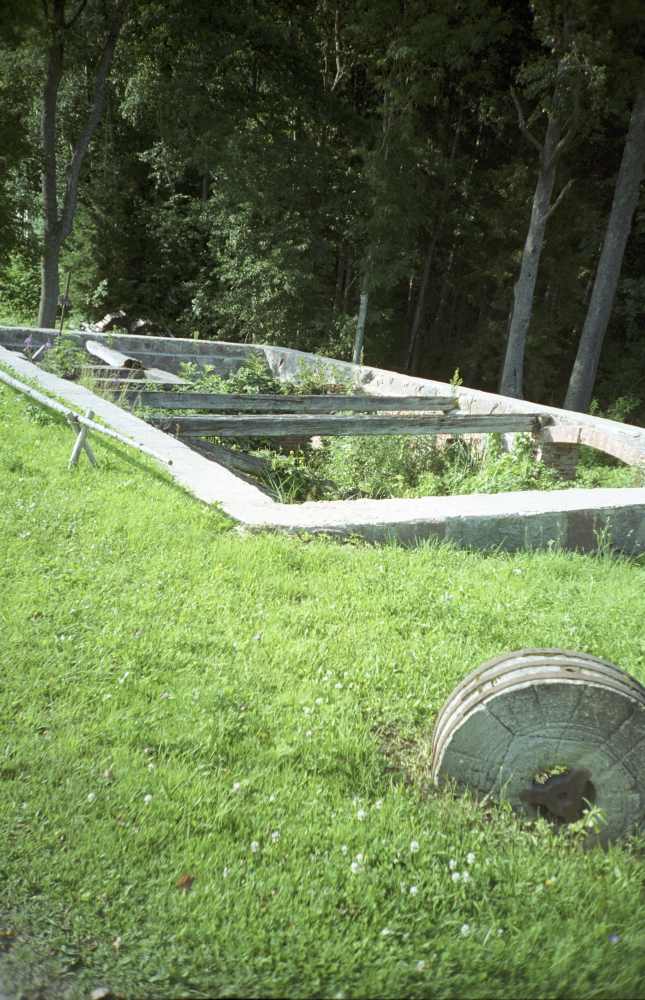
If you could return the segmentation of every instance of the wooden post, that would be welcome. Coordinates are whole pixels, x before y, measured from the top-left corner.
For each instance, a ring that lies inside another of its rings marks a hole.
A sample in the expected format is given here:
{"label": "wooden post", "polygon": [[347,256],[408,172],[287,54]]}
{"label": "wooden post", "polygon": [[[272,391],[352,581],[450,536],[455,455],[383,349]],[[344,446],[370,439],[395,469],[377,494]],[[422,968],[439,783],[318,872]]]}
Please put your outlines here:
{"label": "wooden post", "polygon": [[[70,469],[76,466],[82,450],[85,450],[91,465],[95,467],[97,464],[94,454],[87,440],[88,427],[85,425],[80,425],[76,417],[70,415],[69,420],[71,425],[79,430],[70,458],[69,465]],[[87,419],[91,420],[94,414],[92,410],[88,410],[86,414]]]}

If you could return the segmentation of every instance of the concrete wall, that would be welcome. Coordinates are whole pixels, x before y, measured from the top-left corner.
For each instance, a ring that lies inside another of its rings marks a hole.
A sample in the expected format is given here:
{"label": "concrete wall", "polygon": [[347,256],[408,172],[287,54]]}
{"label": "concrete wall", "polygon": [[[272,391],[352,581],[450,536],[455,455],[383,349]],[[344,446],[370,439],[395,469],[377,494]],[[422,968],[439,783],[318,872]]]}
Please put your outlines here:
{"label": "concrete wall", "polygon": [[[197,463],[200,479],[192,485],[187,471],[193,463],[185,457],[181,482],[199,498],[217,502],[247,530],[274,530],[360,536],[375,542],[395,538],[406,544],[426,538],[446,539],[460,546],[514,550],[554,546],[593,552],[601,541],[627,553],[645,553],[645,489],[533,491],[492,495],[394,500],[360,500],[287,505],[256,497],[252,487],[231,490],[231,473],[212,463]],[[250,353],[263,353],[275,375],[284,381],[294,377],[302,364],[328,366],[330,379],[337,371],[373,395],[445,395],[457,393],[462,411],[476,413],[512,412],[545,413],[554,417],[554,425],[541,431],[542,447],[563,446],[572,462],[571,447],[586,443],[631,464],[645,463],[645,429],[470,389],[334,360],[278,347],[122,335],[104,336],[78,330],[69,334],[80,342],[105,339],[114,347],[155,367],[178,366],[183,360],[212,365],[224,375],[236,369]],[[28,333],[37,345],[51,337],[51,331],[0,327],[0,344],[19,349]],[[178,448],[190,450],[171,438],[176,462]],[[72,385],[56,379],[57,393]],[[45,373],[23,361],[39,377]],[[128,414],[128,422],[139,420]]]}

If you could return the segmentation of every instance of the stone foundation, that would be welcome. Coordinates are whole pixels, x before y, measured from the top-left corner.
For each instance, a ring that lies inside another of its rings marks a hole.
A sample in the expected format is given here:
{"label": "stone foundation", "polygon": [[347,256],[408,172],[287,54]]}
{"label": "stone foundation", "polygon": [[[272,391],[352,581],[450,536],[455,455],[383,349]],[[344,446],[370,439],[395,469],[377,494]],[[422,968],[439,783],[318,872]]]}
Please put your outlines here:
{"label": "stone foundation", "polygon": [[575,480],[576,471],[579,454],[579,445],[567,443],[545,442],[538,442],[536,453],[536,458],[544,463],[544,465],[558,473],[564,480]]}

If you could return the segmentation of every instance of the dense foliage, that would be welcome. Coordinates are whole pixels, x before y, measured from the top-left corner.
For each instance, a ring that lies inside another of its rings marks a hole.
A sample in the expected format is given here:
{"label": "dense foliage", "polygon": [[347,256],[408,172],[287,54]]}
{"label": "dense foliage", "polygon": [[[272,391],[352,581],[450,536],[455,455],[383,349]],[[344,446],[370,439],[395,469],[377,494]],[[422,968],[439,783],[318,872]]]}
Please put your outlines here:
{"label": "dense foliage", "polygon": [[[41,192],[43,88],[54,42],[65,50],[54,118],[59,214],[67,197],[71,167],[92,110],[101,59],[117,19],[119,33],[96,128],[82,160],[73,230],[61,243],[60,276],[71,270],[71,296],[77,316],[92,319],[117,308],[153,321],[160,333],[276,343],[350,358],[361,292],[369,296],[364,361],[446,380],[459,364],[466,384],[495,390],[499,383],[524,244],[535,221],[531,206],[550,137],[562,135],[534,293],[530,295],[523,392],[532,399],[562,404],[585,320],[630,122],[643,90],[645,16],[636,0],[498,0],[241,0],[214,5],[206,0],[47,2],[11,4],[0,19],[0,296],[3,315],[36,320],[45,216]],[[639,336],[645,310],[643,201],[633,217],[594,392],[604,406],[629,393],[642,400],[645,357]]]}

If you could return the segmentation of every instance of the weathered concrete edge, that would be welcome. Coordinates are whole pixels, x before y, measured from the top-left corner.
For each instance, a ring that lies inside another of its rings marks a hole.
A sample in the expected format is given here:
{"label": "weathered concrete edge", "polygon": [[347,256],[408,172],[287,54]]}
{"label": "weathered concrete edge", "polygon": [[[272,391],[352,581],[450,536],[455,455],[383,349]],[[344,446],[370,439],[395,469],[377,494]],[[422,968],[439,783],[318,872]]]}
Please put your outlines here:
{"label": "weathered concrete edge", "polygon": [[[427,538],[443,539],[458,545],[481,549],[498,548],[509,550],[555,546],[586,551],[595,550],[600,539],[629,554],[645,552],[645,489],[572,490],[396,500],[320,502],[297,505],[277,504],[221,467],[198,456],[187,447],[88,390],[51,375],[3,350],[5,362],[50,390],[84,408],[92,407],[107,423],[132,436],[143,434],[160,450],[162,442],[177,459],[169,469],[174,478],[204,502],[219,502],[224,510],[248,530],[275,530],[326,534],[344,537],[356,535],[375,542],[393,539],[409,544]],[[262,347],[270,364],[284,379],[295,373],[299,363],[328,364],[349,374],[370,391],[385,395],[411,393],[446,395],[452,386],[355,365],[283,348]],[[547,411],[564,415],[571,424],[585,416],[458,387],[460,400],[478,403],[470,412],[492,412],[512,408],[523,412]],[[619,425],[638,449],[645,429]],[[212,351],[234,348],[239,357],[242,344],[212,343]],[[591,417],[587,420],[607,424],[615,434],[616,423]],[[249,345],[249,353],[258,351],[257,345]]]}
{"label": "weathered concrete edge", "polygon": [[183,487],[199,499],[207,503],[218,503],[236,510],[239,505],[250,509],[273,503],[260,490],[238,478],[228,470],[204,458],[176,439],[152,427],[140,418],[76,383],[58,377],[0,347],[0,362],[18,376],[31,380],[47,393],[55,395],[72,407],[83,412],[90,409],[110,427],[139,444],[145,445],[158,455],[163,468]]}

